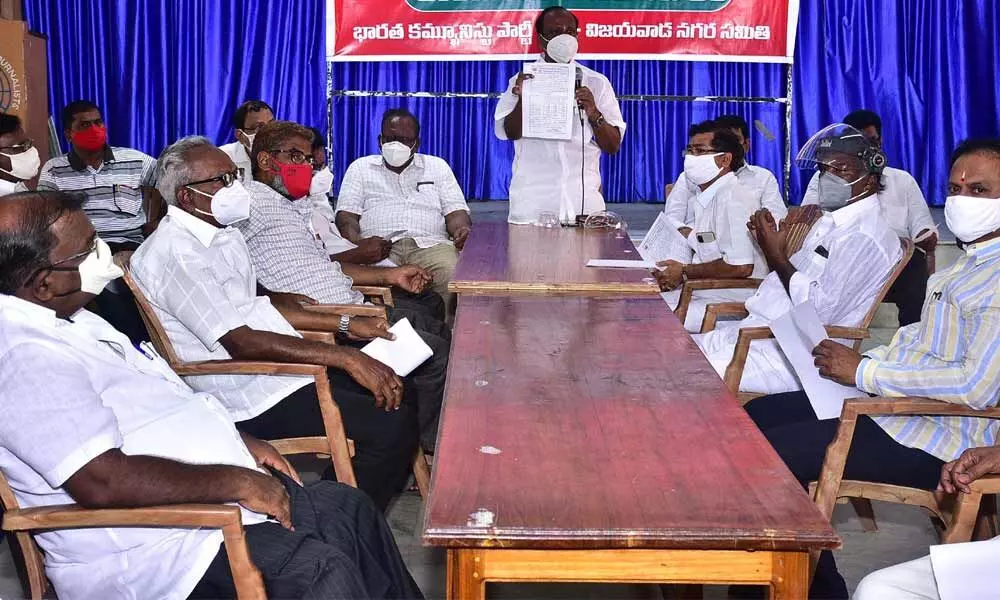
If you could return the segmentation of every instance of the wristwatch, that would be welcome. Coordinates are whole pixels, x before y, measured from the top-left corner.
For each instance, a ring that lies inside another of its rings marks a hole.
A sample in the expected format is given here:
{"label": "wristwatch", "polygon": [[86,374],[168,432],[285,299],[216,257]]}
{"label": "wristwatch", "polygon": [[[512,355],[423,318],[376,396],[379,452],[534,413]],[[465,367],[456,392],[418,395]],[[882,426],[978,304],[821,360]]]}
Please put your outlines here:
{"label": "wristwatch", "polygon": [[349,331],[350,322],[351,318],[349,315],[341,315],[338,330],[339,334],[347,335]]}
{"label": "wristwatch", "polygon": [[604,116],[600,115],[595,121],[591,121],[592,129],[598,129],[607,122]]}

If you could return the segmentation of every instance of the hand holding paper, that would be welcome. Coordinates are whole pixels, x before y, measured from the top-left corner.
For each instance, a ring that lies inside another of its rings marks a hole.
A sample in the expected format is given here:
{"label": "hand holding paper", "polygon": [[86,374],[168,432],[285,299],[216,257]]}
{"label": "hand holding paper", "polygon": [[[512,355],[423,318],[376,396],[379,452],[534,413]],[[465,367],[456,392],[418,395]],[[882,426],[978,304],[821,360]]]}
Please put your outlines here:
{"label": "hand holding paper", "polygon": [[361,352],[382,363],[392,368],[399,377],[405,377],[422,364],[433,355],[432,349],[421,339],[408,320],[403,318],[390,328],[389,332],[395,335],[395,340],[375,339],[364,347]]}

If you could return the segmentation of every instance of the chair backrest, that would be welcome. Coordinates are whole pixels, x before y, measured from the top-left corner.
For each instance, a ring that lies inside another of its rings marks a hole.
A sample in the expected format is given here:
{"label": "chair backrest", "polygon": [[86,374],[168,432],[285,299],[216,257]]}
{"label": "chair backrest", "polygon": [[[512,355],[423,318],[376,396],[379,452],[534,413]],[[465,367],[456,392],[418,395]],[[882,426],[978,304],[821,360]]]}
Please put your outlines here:
{"label": "chair backrest", "polygon": [[789,258],[800,250],[808,234],[812,227],[810,223],[797,222],[790,225],[786,225],[788,232],[786,239],[786,257]]}
{"label": "chair backrest", "polygon": [[[18,542],[20,552],[16,552],[14,546],[10,544],[11,554],[16,563],[18,555],[23,563],[23,571],[27,581],[28,590],[25,590],[33,600],[42,598],[48,590],[49,583],[45,575],[43,555],[30,532],[24,531],[12,532]],[[18,510],[19,506],[13,491],[4,474],[0,471],[0,504],[6,512]]]}
{"label": "chair backrest", "polygon": [[158,353],[172,366],[177,366],[181,362],[151,304],[137,284],[131,272],[130,263],[132,251],[124,251],[115,254],[115,261],[122,269],[124,273],[123,279],[134,296],[141,317],[149,333],[151,342]]}
{"label": "chair backrest", "polygon": [[[912,240],[905,238],[900,238],[900,242],[902,249],[902,255],[880,291],[859,327],[867,329],[873,320],[878,309],[891,288],[910,260],[914,252],[915,246]],[[860,347],[861,339],[854,344],[856,350]]]}

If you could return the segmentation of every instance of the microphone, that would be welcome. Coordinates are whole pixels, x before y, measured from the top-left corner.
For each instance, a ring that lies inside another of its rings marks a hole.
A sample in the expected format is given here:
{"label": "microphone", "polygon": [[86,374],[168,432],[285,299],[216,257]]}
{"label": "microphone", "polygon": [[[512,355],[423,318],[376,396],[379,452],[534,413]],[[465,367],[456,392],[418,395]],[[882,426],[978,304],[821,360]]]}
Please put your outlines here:
{"label": "microphone", "polygon": [[[587,217],[585,213],[585,178],[586,140],[584,127],[585,121],[585,112],[579,100],[577,104],[578,110],[578,114],[581,127],[581,207],[579,214],[577,215],[575,224],[582,227]],[[583,87],[583,72],[581,67],[577,65],[575,79],[575,89],[578,90]]]}

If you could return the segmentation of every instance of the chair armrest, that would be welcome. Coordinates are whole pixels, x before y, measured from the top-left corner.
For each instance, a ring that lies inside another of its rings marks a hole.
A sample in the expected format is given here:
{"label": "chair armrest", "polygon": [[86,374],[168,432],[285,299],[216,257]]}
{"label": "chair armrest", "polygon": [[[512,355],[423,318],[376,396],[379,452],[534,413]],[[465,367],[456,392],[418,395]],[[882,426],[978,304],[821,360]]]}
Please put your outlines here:
{"label": "chair armrest", "polygon": [[101,509],[86,509],[77,505],[60,505],[11,510],[5,513],[3,519],[3,529],[9,531],[24,531],[47,529],[124,527],[181,527],[196,528],[200,527],[217,528],[233,525],[241,525],[241,515],[238,506],[220,504],[183,504],[141,508]]}
{"label": "chair armrest", "polygon": [[352,289],[363,294],[368,300],[387,306],[395,306],[391,289],[389,287],[375,286],[369,286],[355,285]]}
{"label": "chair armrest", "polygon": [[228,360],[188,362],[171,365],[173,370],[180,376],[235,374],[260,375],[293,375],[314,376],[321,375],[325,377],[326,371],[325,367],[318,365],[256,361]]}
{"label": "chair armrest", "polygon": [[322,342],[336,345],[336,336],[333,332],[323,331],[299,330],[298,332],[305,340]]}
{"label": "chair armrest", "polygon": [[749,327],[740,329],[738,339],[734,351],[733,357],[724,374],[724,381],[729,391],[735,395],[739,393],[739,387],[752,340],[770,339],[774,336],[769,327]]}
{"label": "chair armrest", "polygon": [[994,474],[990,475],[986,475],[974,481],[970,484],[970,488],[975,492],[983,494],[996,494],[1000,493],[1000,475]]}
{"label": "chair armrest", "polygon": [[366,305],[314,304],[303,304],[302,308],[307,311],[333,315],[341,315],[365,317],[387,317],[386,307],[382,306]]}
{"label": "chair armrest", "polygon": [[1000,407],[994,407],[983,409],[978,409],[962,404],[956,404],[920,397],[861,397],[845,400],[841,416],[841,420],[854,418],[859,415],[878,416],[961,416],[1000,419]]}
{"label": "chair armrest", "polygon": [[682,289],[675,312],[678,317],[683,323],[686,319],[687,312],[695,291],[721,289],[755,289],[759,287],[763,280],[746,278],[738,279],[733,279],[690,279],[685,282]]}
{"label": "chair armrest", "polygon": [[855,328],[836,326],[826,326],[827,335],[832,338],[859,340],[867,339],[871,337],[869,330],[864,328]]}
{"label": "chair armrest", "polygon": [[741,318],[745,318],[749,314],[745,307],[745,303],[735,302],[730,302],[726,303],[717,303],[707,305],[700,333],[706,333],[715,329],[719,316],[733,316]]}

